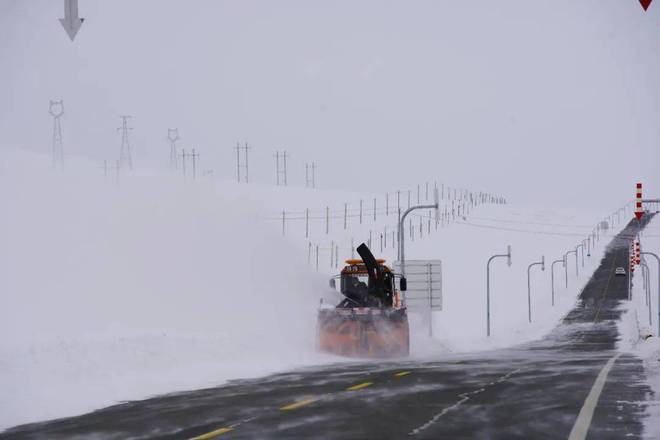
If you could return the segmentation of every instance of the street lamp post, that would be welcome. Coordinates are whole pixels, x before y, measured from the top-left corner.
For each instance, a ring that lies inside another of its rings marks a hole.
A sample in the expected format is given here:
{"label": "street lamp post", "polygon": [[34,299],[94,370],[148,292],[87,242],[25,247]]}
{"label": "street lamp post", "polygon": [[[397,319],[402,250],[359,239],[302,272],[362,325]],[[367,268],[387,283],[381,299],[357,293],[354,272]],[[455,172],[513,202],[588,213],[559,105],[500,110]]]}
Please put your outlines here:
{"label": "street lamp post", "polygon": [[511,264],[511,247],[509,244],[507,247],[507,254],[497,254],[490,257],[487,263],[487,287],[486,291],[487,311],[486,322],[487,320],[487,336],[490,337],[490,271],[489,267],[491,262],[496,258],[504,257],[508,258],[507,263],[510,268]]}
{"label": "street lamp post", "polygon": [[577,250],[567,251],[564,256],[564,260],[565,264],[564,265],[565,271],[566,289],[568,286],[568,261],[567,259],[569,254],[574,253],[576,254],[576,276],[577,274]]}
{"label": "street lamp post", "polygon": [[642,275],[645,293],[646,300],[648,311],[649,327],[652,327],[652,315],[651,308],[652,306],[650,288],[650,272],[647,264],[643,260],[641,264],[642,271]]}
{"label": "street lamp post", "polygon": [[532,321],[531,314],[531,286],[530,271],[533,266],[540,265],[543,272],[545,269],[545,259],[543,255],[540,262],[531,263],[528,267],[527,270],[528,292],[528,320],[531,324]]}
{"label": "street lamp post", "polygon": [[658,317],[658,335],[660,335],[660,258],[657,254],[650,252],[641,252],[641,255],[646,256],[650,256],[654,258],[656,260],[658,268],[658,302],[659,306]]}
{"label": "street lamp post", "polygon": [[628,274],[627,279],[628,297],[628,301],[632,300],[632,276],[634,269],[634,265],[632,261],[632,252],[631,245],[632,247],[632,242],[630,242],[628,249]]}
{"label": "street lamp post", "polygon": [[552,302],[552,306],[556,305],[555,304],[555,296],[554,277],[554,265],[557,263],[563,263],[565,267],[565,260],[563,259],[558,259],[560,260],[556,260],[551,263],[551,282]]}
{"label": "street lamp post", "polygon": [[439,208],[438,192],[436,188],[434,196],[435,196],[435,203],[431,205],[423,205],[413,206],[409,208],[402,214],[400,218],[398,227],[399,237],[399,257],[401,272],[402,277],[405,277],[405,253],[404,240],[405,236],[404,231],[404,224],[406,216],[415,210],[422,209],[433,209],[438,210]]}
{"label": "street lamp post", "polygon": [[[581,248],[581,255],[582,267],[584,267],[584,255],[585,251],[584,240],[583,242],[577,245],[576,248],[577,249],[578,247]],[[576,262],[576,267],[577,265],[577,260]],[[577,259],[577,255],[576,253],[576,257]]]}

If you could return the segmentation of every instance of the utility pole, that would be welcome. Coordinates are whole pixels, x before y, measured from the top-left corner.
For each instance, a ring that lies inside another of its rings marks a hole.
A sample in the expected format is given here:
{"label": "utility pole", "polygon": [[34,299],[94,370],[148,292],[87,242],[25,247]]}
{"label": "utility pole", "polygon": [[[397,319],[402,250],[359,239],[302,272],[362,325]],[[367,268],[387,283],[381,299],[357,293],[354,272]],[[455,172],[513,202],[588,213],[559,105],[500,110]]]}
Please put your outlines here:
{"label": "utility pole", "polygon": [[132,155],[130,143],[128,134],[129,130],[133,130],[127,125],[132,116],[124,115],[119,117],[122,119],[122,126],[116,130],[122,130],[122,140],[120,152],[120,159],[119,157],[121,167],[127,167],[131,171],[133,170]]}
{"label": "utility pole", "polygon": [[249,166],[248,155],[249,149],[252,147],[249,147],[247,142],[246,142],[243,148],[244,149],[245,165],[245,183],[249,183]]}
{"label": "utility pole", "polygon": [[53,168],[63,168],[64,160],[63,144],[60,118],[63,116],[64,112],[63,100],[56,101],[50,100],[49,113],[53,118],[52,154],[52,164]]}
{"label": "utility pole", "polygon": [[240,170],[241,166],[240,161],[240,145],[237,141],[236,148],[237,168],[237,181],[239,184],[241,180],[240,175]]}
{"label": "utility pole", "polygon": [[[241,147],[238,141],[236,145],[237,169],[237,182],[240,183],[241,181],[241,169],[244,169],[245,173],[244,178],[244,182],[247,183],[249,182],[249,173],[248,150],[252,148],[249,147],[247,142]],[[241,150],[245,151],[244,152],[244,163],[241,162]]]}
{"label": "utility pole", "polygon": [[199,153],[196,152],[194,148],[193,147],[191,156],[192,158],[192,164],[193,180],[197,179],[196,178],[196,161],[199,156]]}
{"label": "utility pole", "polygon": [[182,161],[182,171],[183,177],[186,177],[186,157],[190,155],[186,154],[185,149],[182,149],[181,153]]}
{"label": "utility pole", "polygon": [[306,181],[306,187],[316,188],[315,187],[315,162],[310,162],[312,163],[305,163]]}
{"label": "utility pole", "polygon": [[[276,179],[278,187],[281,183],[285,186],[287,186],[287,169],[286,164],[287,156],[287,152],[288,151],[284,150],[281,155],[279,151],[276,151]],[[282,158],[282,161],[279,159]]]}
{"label": "utility pole", "polygon": [[119,186],[120,180],[120,174],[121,168],[119,160],[117,160],[114,166],[108,167],[107,165],[107,161],[104,161],[104,169],[110,169],[114,171],[115,173],[115,182],[117,187]]}
{"label": "utility pole", "polygon": [[170,171],[176,171],[177,167],[177,158],[176,143],[179,139],[178,128],[172,129],[168,128],[168,138],[170,145]]}

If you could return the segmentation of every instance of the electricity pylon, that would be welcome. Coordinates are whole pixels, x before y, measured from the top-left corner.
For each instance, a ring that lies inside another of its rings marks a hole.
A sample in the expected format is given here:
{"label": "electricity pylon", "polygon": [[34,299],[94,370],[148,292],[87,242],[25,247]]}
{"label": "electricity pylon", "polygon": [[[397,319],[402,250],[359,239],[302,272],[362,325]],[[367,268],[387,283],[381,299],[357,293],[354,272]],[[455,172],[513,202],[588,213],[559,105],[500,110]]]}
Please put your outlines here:
{"label": "electricity pylon", "polygon": [[128,122],[131,118],[131,116],[126,115],[124,116],[119,116],[122,120],[122,126],[116,130],[122,130],[122,140],[120,152],[120,156],[119,160],[121,168],[127,167],[131,171],[133,170],[132,155],[131,148],[129,140],[128,131],[133,129],[128,126]]}
{"label": "electricity pylon", "polygon": [[64,157],[62,135],[60,118],[63,116],[64,112],[63,100],[56,101],[50,100],[49,113],[53,118],[52,154],[52,164],[53,168],[63,168],[64,161]]}
{"label": "electricity pylon", "polygon": [[168,128],[168,138],[170,145],[170,171],[177,171],[177,156],[176,143],[179,139],[178,128],[172,129]]}

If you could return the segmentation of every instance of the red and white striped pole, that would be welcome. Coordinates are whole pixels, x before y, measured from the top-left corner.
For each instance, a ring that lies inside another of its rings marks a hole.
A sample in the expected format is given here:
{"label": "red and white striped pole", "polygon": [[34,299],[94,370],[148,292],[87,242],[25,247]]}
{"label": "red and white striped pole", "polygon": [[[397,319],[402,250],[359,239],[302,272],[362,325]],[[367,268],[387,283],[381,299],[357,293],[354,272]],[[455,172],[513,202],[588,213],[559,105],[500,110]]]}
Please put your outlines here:
{"label": "red and white striped pole", "polygon": [[637,183],[636,186],[636,204],[635,215],[638,220],[642,220],[641,219],[643,215],[642,200],[642,183]]}

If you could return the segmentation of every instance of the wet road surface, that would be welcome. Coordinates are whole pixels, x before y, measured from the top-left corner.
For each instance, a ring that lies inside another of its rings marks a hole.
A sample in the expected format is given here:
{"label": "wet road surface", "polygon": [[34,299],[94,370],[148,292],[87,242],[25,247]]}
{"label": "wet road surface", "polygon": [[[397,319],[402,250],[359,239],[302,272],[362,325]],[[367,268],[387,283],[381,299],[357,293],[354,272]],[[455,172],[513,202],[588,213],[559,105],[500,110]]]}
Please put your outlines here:
{"label": "wet road surface", "polygon": [[[634,439],[642,437],[645,402],[653,399],[651,391],[644,383],[643,365],[640,359],[616,351],[621,302],[627,299],[627,277],[614,277],[614,271],[617,266],[627,267],[628,247],[637,226],[631,223],[611,243],[601,264],[581,294],[579,302],[556,329],[543,339],[510,349],[445,358],[436,362],[403,361],[379,363],[360,363],[304,369],[253,380],[236,381],[221,387],[174,394],[117,405],[85,415],[17,427],[0,434],[1,439],[144,439],[148,438],[179,439],[193,438],[270,439],[318,438],[323,439],[567,439],[572,433],[581,439],[579,424],[588,439]],[[611,365],[591,417],[583,407],[608,361]],[[588,416],[576,424],[581,409]]]}

